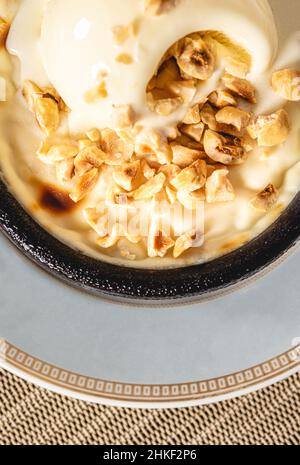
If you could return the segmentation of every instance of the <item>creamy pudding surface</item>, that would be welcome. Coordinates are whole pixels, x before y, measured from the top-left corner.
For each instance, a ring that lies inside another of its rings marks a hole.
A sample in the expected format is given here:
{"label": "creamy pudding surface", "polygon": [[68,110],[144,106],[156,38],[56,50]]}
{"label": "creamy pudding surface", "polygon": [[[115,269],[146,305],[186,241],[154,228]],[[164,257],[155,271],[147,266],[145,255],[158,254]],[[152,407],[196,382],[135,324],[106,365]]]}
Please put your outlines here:
{"label": "creamy pudding surface", "polygon": [[28,0],[0,0],[0,164],[2,176],[11,191],[29,213],[50,233],[74,249],[96,258],[131,267],[179,267],[210,260],[238,248],[262,232],[276,219],[300,190],[300,36],[293,34],[287,43],[280,43],[272,11],[268,0]]}

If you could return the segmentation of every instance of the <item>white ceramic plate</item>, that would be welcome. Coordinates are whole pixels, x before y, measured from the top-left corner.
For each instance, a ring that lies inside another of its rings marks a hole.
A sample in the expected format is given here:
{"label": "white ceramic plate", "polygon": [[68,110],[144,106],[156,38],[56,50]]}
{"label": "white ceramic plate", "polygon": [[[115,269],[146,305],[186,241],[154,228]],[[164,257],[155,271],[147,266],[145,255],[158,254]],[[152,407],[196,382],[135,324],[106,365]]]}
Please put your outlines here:
{"label": "white ceramic plate", "polygon": [[[51,277],[24,258],[2,235],[0,241],[0,334],[0,365],[26,379],[53,390],[83,399],[114,405],[152,407],[171,407],[213,402],[249,392],[279,380],[300,369],[300,289],[298,275],[300,264],[300,253],[295,251],[279,266],[255,282],[226,296],[206,303],[173,307],[156,308],[130,307],[104,301],[69,287]],[[281,37],[300,27],[300,5],[298,0],[272,0],[277,18],[281,18]]]}

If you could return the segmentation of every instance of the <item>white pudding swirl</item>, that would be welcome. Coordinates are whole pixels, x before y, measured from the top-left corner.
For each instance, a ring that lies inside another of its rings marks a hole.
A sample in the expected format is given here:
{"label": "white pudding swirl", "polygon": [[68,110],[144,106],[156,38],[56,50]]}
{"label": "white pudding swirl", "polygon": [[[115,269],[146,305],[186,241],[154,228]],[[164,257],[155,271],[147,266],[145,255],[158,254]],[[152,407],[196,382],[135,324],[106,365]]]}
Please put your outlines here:
{"label": "white pudding swirl", "polygon": [[[208,30],[220,31],[247,50],[252,58],[252,73],[257,76],[269,68],[277,51],[277,35],[273,16],[267,0],[181,0],[175,8],[166,14],[158,16],[144,16],[143,11],[143,0],[112,0],[108,1],[90,0],[24,0],[11,30],[8,42],[9,51],[18,56],[21,62],[23,79],[31,79],[41,85],[51,82],[72,111],[70,119],[71,129],[75,131],[87,130],[93,127],[112,127],[111,110],[113,105],[131,104],[142,120],[149,118],[148,124],[157,125],[165,125],[166,121],[153,121],[147,110],[145,99],[145,88],[166,50],[179,39],[193,32]],[[85,102],[84,94],[96,86],[101,72],[108,73],[107,84],[108,98],[91,105]],[[113,33],[114,26],[135,24],[138,29],[138,36],[128,40],[125,46],[116,44]],[[129,65],[118,62],[115,58],[125,53],[132,57],[133,62]]]}

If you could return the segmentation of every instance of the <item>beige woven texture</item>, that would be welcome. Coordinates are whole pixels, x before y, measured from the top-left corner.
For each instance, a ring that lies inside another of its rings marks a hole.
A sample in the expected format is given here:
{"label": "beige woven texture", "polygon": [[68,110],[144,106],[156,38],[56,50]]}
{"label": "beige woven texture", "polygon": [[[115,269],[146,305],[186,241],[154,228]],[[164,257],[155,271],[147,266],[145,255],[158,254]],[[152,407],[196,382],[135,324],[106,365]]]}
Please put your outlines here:
{"label": "beige woven texture", "polygon": [[300,445],[300,373],[274,386],[241,398],[209,406],[168,410],[141,410],[105,407],[87,403],[58,395],[32,385],[0,369],[0,444],[23,444],[27,445],[38,444],[62,445],[75,444],[137,445],[142,444],[152,445],[161,444],[171,445],[208,444],[257,444]]}

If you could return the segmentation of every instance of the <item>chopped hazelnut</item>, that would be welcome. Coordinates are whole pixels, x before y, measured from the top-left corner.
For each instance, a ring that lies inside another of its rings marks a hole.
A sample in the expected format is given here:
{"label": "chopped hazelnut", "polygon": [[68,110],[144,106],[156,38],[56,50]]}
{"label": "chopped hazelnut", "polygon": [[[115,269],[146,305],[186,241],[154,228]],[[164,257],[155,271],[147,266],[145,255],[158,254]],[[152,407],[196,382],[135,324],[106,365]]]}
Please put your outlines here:
{"label": "chopped hazelnut", "polygon": [[146,183],[141,185],[138,189],[134,191],[132,195],[133,195],[134,200],[140,200],[152,198],[153,196],[161,191],[164,186],[166,180],[166,176],[162,173],[160,173],[155,176],[154,177],[149,179]]}
{"label": "chopped hazelnut", "polygon": [[95,186],[99,176],[99,172],[97,168],[94,168],[89,171],[88,171],[78,178],[78,180],[73,189],[70,195],[71,200],[72,200],[76,203],[83,199],[94,187]]}
{"label": "chopped hazelnut", "polygon": [[204,134],[205,127],[203,123],[201,122],[197,124],[184,124],[180,127],[180,131],[186,135],[190,137],[197,142],[201,142],[203,134]]}
{"label": "chopped hazelnut", "polygon": [[180,48],[181,48],[177,57],[176,56],[178,65],[183,72],[192,77],[196,79],[202,80],[206,80],[210,78],[214,72],[215,66],[215,58],[209,46],[200,38],[196,40],[189,38],[185,38],[182,43]]}
{"label": "chopped hazelnut", "polygon": [[225,90],[219,90],[211,93],[208,98],[210,103],[215,107],[221,109],[228,106],[237,106],[237,102],[233,95],[229,92]]}
{"label": "chopped hazelnut", "polygon": [[238,60],[232,57],[227,57],[225,65],[225,69],[227,73],[232,75],[236,77],[244,79],[247,75],[249,72],[249,65],[240,60]]}
{"label": "chopped hazelnut", "polygon": [[117,133],[113,130],[108,128],[101,131],[101,137],[100,146],[101,150],[105,153],[104,161],[107,165],[112,166],[117,166],[121,164],[130,160],[134,152],[133,145],[129,144],[119,137]]}
{"label": "chopped hazelnut", "polygon": [[43,92],[41,88],[34,83],[33,81],[27,80],[23,82],[22,92],[23,96],[27,104],[30,111],[34,112],[34,103],[37,98],[42,96]]}
{"label": "chopped hazelnut", "polygon": [[93,104],[99,101],[100,100],[107,98],[108,96],[107,86],[105,80],[102,80],[98,85],[91,89],[86,92],[84,96],[85,100],[85,102],[89,104]]}
{"label": "chopped hazelnut", "polygon": [[267,212],[271,210],[277,202],[279,196],[279,192],[278,191],[274,186],[273,184],[269,184],[264,190],[259,193],[251,200],[251,204],[254,209],[264,212]]}
{"label": "chopped hazelnut", "polygon": [[142,129],[136,138],[136,142],[135,149],[136,153],[142,155],[149,155],[154,154],[157,158],[158,163],[162,164],[162,165],[170,163],[172,160],[172,150],[164,134],[157,130],[153,129]]}
{"label": "chopped hazelnut", "polygon": [[111,230],[110,233],[104,236],[97,239],[97,245],[104,249],[110,248],[116,245],[120,238],[119,231],[119,227],[118,225],[114,225]]}
{"label": "chopped hazelnut", "polygon": [[116,57],[116,61],[120,63],[125,65],[129,65],[133,63],[134,61],[132,55],[125,53],[121,53]]}
{"label": "chopped hazelnut", "polygon": [[300,71],[292,69],[285,69],[274,72],[272,76],[272,87],[275,93],[287,100],[292,101],[300,101]]}
{"label": "chopped hazelnut", "polygon": [[68,158],[70,159],[63,160],[57,163],[56,166],[56,175],[59,182],[59,183],[63,184],[72,180],[74,173],[74,159],[72,158]]}
{"label": "chopped hazelnut", "polygon": [[193,247],[198,247],[203,243],[203,239],[202,234],[200,238],[199,238],[197,233],[195,232],[197,231],[191,231],[193,232],[186,233],[182,235],[176,240],[174,248],[173,253],[174,258],[177,258],[183,254],[184,252]]}
{"label": "chopped hazelnut", "polygon": [[286,141],[290,132],[290,127],[289,116],[286,110],[282,109],[270,115],[258,116],[248,127],[248,131],[250,135],[253,139],[257,139],[258,146],[271,147],[281,144]]}
{"label": "chopped hazelnut", "polygon": [[200,203],[204,202],[206,198],[205,189],[206,188],[203,188],[199,189],[195,190],[197,191],[188,192],[184,190],[181,190],[177,192],[177,197],[179,201],[186,209],[191,210],[196,210],[199,206]]}
{"label": "chopped hazelnut", "polygon": [[64,160],[73,159],[78,153],[78,148],[74,146],[65,144],[61,144],[49,146],[48,142],[41,143],[41,145],[37,153],[38,156],[41,161],[46,164],[53,165]]}
{"label": "chopped hazelnut", "polygon": [[247,112],[238,108],[232,107],[227,106],[219,111],[216,115],[216,121],[221,124],[229,125],[233,126],[240,132],[247,127],[250,121],[250,113]]}
{"label": "chopped hazelnut", "polygon": [[93,167],[99,169],[104,162],[105,155],[104,152],[95,145],[91,145],[82,150],[76,157],[74,162],[76,174],[81,176],[88,171]]}
{"label": "chopped hazelnut", "polygon": [[206,190],[206,200],[208,203],[223,202],[233,201],[235,199],[235,195],[233,187],[227,177],[229,172],[226,168],[222,170],[215,170],[207,180],[205,188]]}
{"label": "chopped hazelnut", "polygon": [[91,142],[94,143],[99,142],[101,138],[101,134],[99,130],[96,128],[89,130],[86,134],[86,135]]}
{"label": "chopped hazelnut", "polygon": [[147,103],[150,110],[156,113],[161,116],[168,116],[176,111],[183,103],[182,97],[172,97],[174,96],[169,97],[164,95],[166,93],[161,93],[164,94],[160,96],[157,91],[155,92],[151,92],[147,93]]}
{"label": "chopped hazelnut", "polygon": [[171,185],[178,190],[182,190],[190,192],[197,190],[201,188],[205,185],[207,174],[206,162],[203,160],[198,160],[188,167],[184,169],[171,181]]}
{"label": "chopped hazelnut", "polygon": [[113,178],[116,183],[126,191],[130,192],[136,187],[136,183],[138,179],[138,175],[140,174],[141,163],[139,160],[131,163],[126,163],[118,167],[116,167],[113,173]]}
{"label": "chopped hazelnut", "polygon": [[189,104],[193,99],[196,93],[196,88],[195,81],[193,80],[186,80],[184,81],[175,81],[171,82],[168,88],[177,96],[180,97],[185,104]]}
{"label": "chopped hazelnut", "polygon": [[148,253],[149,257],[164,257],[170,248],[174,247],[174,240],[163,232],[158,226],[154,220],[150,227],[148,239]]}
{"label": "chopped hazelnut", "polygon": [[228,89],[235,94],[253,104],[257,103],[256,102],[256,91],[254,87],[248,80],[239,78],[231,75],[232,74],[225,74],[222,79],[223,82],[227,89]]}
{"label": "chopped hazelnut", "polygon": [[215,161],[227,165],[234,165],[244,163],[246,151],[241,145],[240,139],[228,137],[222,135],[208,129],[205,133],[203,142],[205,151],[210,158]]}
{"label": "chopped hazelnut", "polygon": [[200,114],[200,109],[199,104],[194,105],[191,109],[189,109],[183,121],[184,124],[196,124],[200,123],[201,119]]}
{"label": "chopped hazelnut", "polygon": [[6,21],[1,17],[0,18],[0,47],[3,47],[5,44],[6,40],[9,30],[10,26],[8,22]]}
{"label": "chopped hazelnut", "polygon": [[206,156],[205,152],[203,151],[192,149],[189,148],[181,145],[179,145],[175,142],[171,144],[171,145],[173,153],[173,163],[181,168],[185,168],[189,166],[197,160],[205,158]]}

